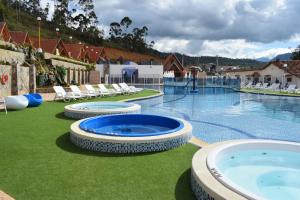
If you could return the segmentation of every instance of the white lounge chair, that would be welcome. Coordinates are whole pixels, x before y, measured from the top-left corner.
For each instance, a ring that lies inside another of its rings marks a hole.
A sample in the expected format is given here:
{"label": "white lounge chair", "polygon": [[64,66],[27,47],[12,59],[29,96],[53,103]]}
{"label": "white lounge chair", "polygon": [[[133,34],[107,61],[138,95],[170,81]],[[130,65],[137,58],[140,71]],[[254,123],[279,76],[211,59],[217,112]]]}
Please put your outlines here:
{"label": "white lounge chair", "polygon": [[80,97],[81,98],[85,98],[85,97],[87,98],[96,97],[96,94],[91,94],[86,91],[82,92],[79,88],[79,87],[75,85],[71,85],[70,88],[72,90],[73,94]]}
{"label": "white lounge chair", "polygon": [[27,108],[27,107],[29,103],[28,99],[24,96],[23,95],[20,95],[16,96],[9,96],[5,97],[6,108],[10,110],[21,110]]}
{"label": "white lounge chair", "polygon": [[119,85],[123,91],[124,91],[131,94],[134,93],[135,93],[137,92],[133,90],[127,86],[122,83],[119,83]]}
{"label": "white lounge chair", "polygon": [[53,88],[56,94],[55,95],[54,100],[59,100],[70,101],[71,99],[75,100],[79,98],[79,97],[75,95],[71,92],[67,93],[62,86],[53,86]]}
{"label": "white lounge chair", "polygon": [[281,90],[284,92],[290,92],[291,93],[296,91],[296,85],[294,84],[290,84],[288,87],[288,88]]}
{"label": "white lounge chair", "polygon": [[105,85],[103,84],[98,84],[99,90],[101,94],[106,95],[113,95],[122,94],[122,92],[117,92],[116,90],[112,89],[107,89]]}
{"label": "white lounge chair", "polygon": [[269,83],[263,83],[260,89],[266,89],[267,88]]}
{"label": "white lounge chair", "polygon": [[137,88],[134,86],[128,86],[127,83],[123,82],[122,84],[127,87],[134,91],[139,92],[143,90],[143,88]]}
{"label": "white lounge chair", "polygon": [[126,93],[127,93],[129,92],[125,91],[122,89],[116,84],[112,84],[112,86],[114,89],[115,90],[119,93],[123,93],[121,94]]}
{"label": "white lounge chair", "polygon": [[256,89],[260,89],[262,85],[260,82],[258,83],[253,87]]}
{"label": "white lounge chair", "polygon": [[87,93],[95,96],[99,96],[102,95],[100,92],[96,90],[93,86],[89,84],[85,84],[84,86],[85,86]]}
{"label": "white lounge chair", "polygon": [[271,90],[278,90],[280,85],[279,83],[273,83],[272,85],[266,88],[266,89]]}
{"label": "white lounge chair", "polygon": [[253,82],[251,81],[244,87],[247,88],[252,88],[252,86]]}
{"label": "white lounge chair", "polygon": [[5,98],[1,97],[0,100],[0,105],[2,105],[3,109],[4,109],[6,114],[7,114],[7,108]]}

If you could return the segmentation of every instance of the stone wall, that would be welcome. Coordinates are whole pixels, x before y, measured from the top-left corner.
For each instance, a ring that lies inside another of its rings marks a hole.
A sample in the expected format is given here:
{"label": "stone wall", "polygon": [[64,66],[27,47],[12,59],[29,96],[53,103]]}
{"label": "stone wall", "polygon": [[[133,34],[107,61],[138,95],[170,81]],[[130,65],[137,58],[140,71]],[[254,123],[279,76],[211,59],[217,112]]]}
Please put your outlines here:
{"label": "stone wall", "polygon": [[90,71],[90,73],[89,78],[90,78],[89,82],[92,84],[97,84],[101,83],[100,76],[100,72],[98,71]]}
{"label": "stone wall", "polygon": [[17,75],[18,81],[18,94],[25,94],[30,92],[29,85],[29,67],[24,67],[18,66],[17,70],[18,76]]}
{"label": "stone wall", "polygon": [[6,83],[1,82],[0,85],[0,96],[6,96],[14,94],[23,94],[28,93],[30,92],[29,81],[29,76],[30,78],[29,71],[29,67],[17,66],[16,65],[16,70],[13,70],[12,66],[10,65],[0,65],[0,78],[4,75],[8,75],[8,79]]}
{"label": "stone wall", "polygon": [[25,55],[23,53],[19,52],[12,51],[3,49],[0,49],[0,61],[3,61],[11,63],[14,61],[18,62],[19,64],[23,64],[25,60]]}
{"label": "stone wall", "polygon": [[7,96],[11,94],[11,82],[12,78],[11,78],[12,73],[11,66],[5,65],[0,65],[0,78],[4,75],[8,75],[8,81],[4,83],[0,83],[0,96]]}

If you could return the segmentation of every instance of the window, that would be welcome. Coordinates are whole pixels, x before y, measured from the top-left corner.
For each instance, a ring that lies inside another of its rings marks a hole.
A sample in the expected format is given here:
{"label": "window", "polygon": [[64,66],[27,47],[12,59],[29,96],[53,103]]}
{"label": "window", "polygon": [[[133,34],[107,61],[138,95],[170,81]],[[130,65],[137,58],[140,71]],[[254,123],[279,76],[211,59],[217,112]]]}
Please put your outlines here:
{"label": "window", "polygon": [[287,82],[292,82],[292,78],[290,77],[288,77],[287,80]]}

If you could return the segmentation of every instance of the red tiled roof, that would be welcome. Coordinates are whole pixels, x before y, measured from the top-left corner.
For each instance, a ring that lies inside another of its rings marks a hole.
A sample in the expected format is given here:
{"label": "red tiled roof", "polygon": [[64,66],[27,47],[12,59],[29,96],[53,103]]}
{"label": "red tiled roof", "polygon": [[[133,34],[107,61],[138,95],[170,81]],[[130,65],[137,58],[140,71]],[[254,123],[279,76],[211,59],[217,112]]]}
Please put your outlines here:
{"label": "red tiled roof", "polygon": [[164,70],[167,71],[171,69],[173,67],[171,66],[176,66],[176,67],[178,70],[179,71],[183,72],[184,70],[184,68],[181,63],[178,59],[175,54],[170,54],[165,60],[163,64],[164,66]]}
{"label": "red tiled roof", "polygon": [[84,45],[82,44],[64,44],[66,50],[69,56],[74,59],[78,59],[79,60],[84,59],[86,53],[85,52]]}
{"label": "red tiled roof", "polygon": [[4,41],[8,42],[12,39],[11,38],[6,22],[0,22],[0,39],[1,37]]}
{"label": "red tiled roof", "polygon": [[104,52],[103,53],[104,48],[102,47],[89,46],[85,46],[85,49],[89,57],[91,62],[94,63],[96,63],[99,59],[100,58],[102,57]]}
{"label": "red tiled roof", "polygon": [[[59,39],[46,39],[42,38],[41,41],[41,47],[43,51],[49,53],[54,54],[56,53],[56,49],[62,41]],[[33,42],[33,46],[36,48],[39,48],[39,42],[38,38],[31,38],[32,42]]]}
{"label": "red tiled roof", "polygon": [[0,36],[2,32],[4,27],[5,27],[6,23],[4,22],[0,22]]}
{"label": "red tiled roof", "polygon": [[12,42],[19,44],[23,44],[30,43],[30,38],[29,40],[28,32],[14,31],[10,31],[10,35],[11,35]]}

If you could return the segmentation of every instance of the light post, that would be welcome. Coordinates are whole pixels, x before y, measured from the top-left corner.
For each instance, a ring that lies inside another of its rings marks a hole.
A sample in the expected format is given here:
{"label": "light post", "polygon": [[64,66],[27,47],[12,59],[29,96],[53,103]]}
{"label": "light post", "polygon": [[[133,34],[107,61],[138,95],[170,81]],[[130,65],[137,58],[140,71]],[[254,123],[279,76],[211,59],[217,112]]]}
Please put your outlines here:
{"label": "light post", "polygon": [[69,35],[69,39],[71,42],[72,44],[72,38],[74,37],[70,36]]}
{"label": "light post", "polygon": [[37,17],[38,25],[38,52],[42,53],[40,52],[42,52],[41,43],[41,17]]}
{"label": "light post", "polygon": [[55,29],[56,31],[57,38],[59,38],[59,33],[60,29],[58,28]]}

